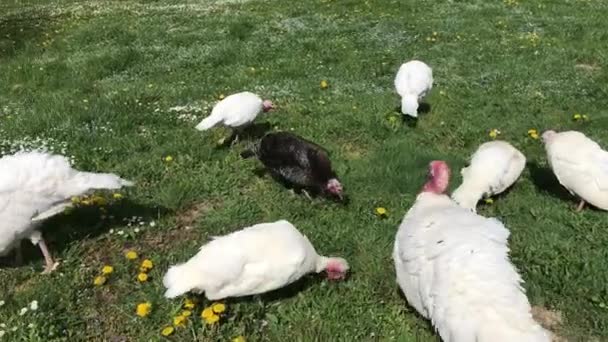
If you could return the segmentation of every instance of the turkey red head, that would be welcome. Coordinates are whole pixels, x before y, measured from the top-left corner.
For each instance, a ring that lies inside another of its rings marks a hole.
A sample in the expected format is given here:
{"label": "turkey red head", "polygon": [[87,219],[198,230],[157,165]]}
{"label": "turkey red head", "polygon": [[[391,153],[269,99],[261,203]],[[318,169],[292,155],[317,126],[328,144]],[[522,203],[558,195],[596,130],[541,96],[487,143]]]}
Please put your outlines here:
{"label": "turkey red head", "polygon": [[274,105],[271,100],[264,100],[262,104],[263,110],[263,112],[268,112],[276,107]]}
{"label": "turkey red head", "polygon": [[433,161],[429,164],[428,175],[428,179],[421,192],[431,192],[437,194],[443,194],[447,190],[449,183],[450,173],[450,169],[447,163],[444,161],[435,160],[437,161]]}
{"label": "turkey red head", "polygon": [[328,193],[336,197],[340,200],[344,200],[343,189],[343,188],[340,182],[335,178],[331,178],[327,183],[325,189]]}

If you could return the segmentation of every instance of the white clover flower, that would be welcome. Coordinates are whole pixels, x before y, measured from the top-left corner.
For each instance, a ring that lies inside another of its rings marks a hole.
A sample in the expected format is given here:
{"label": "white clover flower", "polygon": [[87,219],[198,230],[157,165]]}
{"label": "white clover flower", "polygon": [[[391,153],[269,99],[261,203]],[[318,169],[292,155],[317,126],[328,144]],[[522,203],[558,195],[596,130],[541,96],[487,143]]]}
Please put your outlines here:
{"label": "white clover flower", "polygon": [[19,312],[19,316],[23,316],[26,312],[27,314],[28,309],[29,308],[26,307],[22,308]]}
{"label": "white clover flower", "polygon": [[30,310],[35,311],[38,309],[38,302],[39,301],[35,300],[30,303]]}

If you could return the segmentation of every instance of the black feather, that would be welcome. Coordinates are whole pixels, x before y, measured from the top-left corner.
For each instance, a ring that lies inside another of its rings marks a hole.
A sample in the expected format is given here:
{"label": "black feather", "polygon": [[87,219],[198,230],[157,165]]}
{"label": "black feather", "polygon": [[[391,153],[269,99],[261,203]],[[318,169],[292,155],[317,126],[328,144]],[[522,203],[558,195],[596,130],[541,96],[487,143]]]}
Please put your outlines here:
{"label": "black feather", "polygon": [[317,193],[323,193],[328,181],[333,178],[337,178],[336,174],[333,170],[329,159],[327,150],[320,146],[294,134],[286,132],[278,132],[276,133],[268,133],[261,140],[255,154],[258,158],[272,174],[281,178],[290,184],[298,187],[310,189]]}

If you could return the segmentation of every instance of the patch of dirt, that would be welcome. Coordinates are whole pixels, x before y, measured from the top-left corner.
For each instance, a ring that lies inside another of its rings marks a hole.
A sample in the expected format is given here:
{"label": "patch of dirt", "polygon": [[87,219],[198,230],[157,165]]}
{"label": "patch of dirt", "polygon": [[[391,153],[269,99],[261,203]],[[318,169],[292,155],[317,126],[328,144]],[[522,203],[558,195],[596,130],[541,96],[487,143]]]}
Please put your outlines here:
{"label": "patch of dirt", "polygon": [[214,207],[213,203],[205,202],[201,202],[194,204],[185,210],[181,212],[177,213],[176,222],[178,227],[185,227],[183,228],[191,227],[195,223],[205,214],[211,211]]}
{"label": "patch of dirt", "polygon": [[347,159],[351,160],[355,160],[359,159],[365,154],[365,150],[362,148],[358,146],[351,143],[344,143],[342,146],[342,153],[345,157]]}
{"label": "patch of dirt", "polygon": [[533,306],[531,312],[534,319],[542,326],[553,333],[553,342],[565,342],[569,341],[565,338],[560,336],[555,333],[563,323],[563,314],[559,311],[553,311],[540,306]]}
{"label": "patch of dirt", "polygon": [[198,230],[189,228],[175,228],[168,231],[165,231],[161,233],[147,234],[138,245],[141,250],[153,249],[157,251],[167,251],[173,248],[173,246],[177,245],[189,240],[195,240],[200,237],[200,233]]}

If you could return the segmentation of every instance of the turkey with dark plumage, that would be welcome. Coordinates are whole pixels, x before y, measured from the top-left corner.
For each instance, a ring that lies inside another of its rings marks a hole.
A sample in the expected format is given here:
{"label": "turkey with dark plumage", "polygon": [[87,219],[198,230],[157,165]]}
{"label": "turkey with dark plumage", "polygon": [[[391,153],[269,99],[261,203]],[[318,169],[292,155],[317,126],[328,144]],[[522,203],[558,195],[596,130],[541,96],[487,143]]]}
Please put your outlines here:
{"label": "turkey with dark plumage", "polygon": [[267,133],[259,142],[241,154],[242,158],[256,157],[260,160],[273,176],[297,188],[311,191],[316,194],[323,194],[344,201],[343,188],[331,166],[327,151],[320,146],[294,134],[286,132]]}

